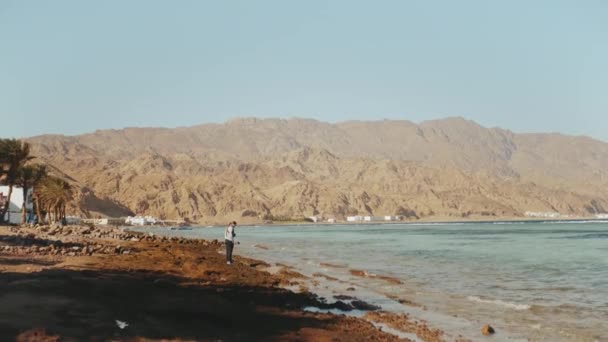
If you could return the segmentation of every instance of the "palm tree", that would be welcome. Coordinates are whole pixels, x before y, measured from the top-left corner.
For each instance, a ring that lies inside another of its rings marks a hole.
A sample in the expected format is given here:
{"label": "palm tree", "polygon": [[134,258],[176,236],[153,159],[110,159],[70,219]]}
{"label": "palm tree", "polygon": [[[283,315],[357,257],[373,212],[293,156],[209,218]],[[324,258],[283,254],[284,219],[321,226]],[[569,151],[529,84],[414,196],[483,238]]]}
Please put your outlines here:
{"label": "palm tree", "polygon": [[7,184],[9,188],[6,202],[4,208],[0,209],[0,221],[4,220],[4,218],[10,206],[10,199],[12,195],[13,186],[17,184],[21,170],[29,160],[33,159],[34,157],[30,155],[30,147],[29,143],[20,141],[15,139],[0,139],[0,163],[3,169],[4,177],[3,183]]}
{"label": "palm tree", "polygon": [[[5,160],[6,158],[6,156],[4,152],[0,150],[0,184],[2,184],[4,180],[6,172],[6,168],[7,168]],[[1,138],[0,141],[1,143]]]}
{"label": "palm tree", "polygon": [[48,215],[50,223],[59,221],[66,217],[66,205],[72,200],[74,195],[72,187],[68,182],[60,178],[49,176],[45,176],[38,187],[36,196],[40,206],[44,208]]}
{"label": "palm tree", "polygon": [[32,182],[34,187],[32,196],[35,202],[34,205],[35,205],[36,215],[38,222],[41,223],[42,221],[42,215],[41,217],[42,211],[41,202],[39,196],[37,196],[37,189],[48,176],[48,170],[46,166],[47,165],[37,164],[35,167],[33,180]]}
{"label": "palm tree", "polygon": [[[5,184],[6,176],[6,175],[8,171],[8,151],[5,151],[5,147],[4,142],[7,139],[0,139],[0,185]],[[1,216],[0,218],[0,223],[1,221]]]}
{"label": "palm tree", "polygon": [[23,197],[21,215],[21,224],[25,224],[26,220],[27,208],[26,210],[28,190],[33,186],[33,179],[35,171],[35,167],[31,165],[26,165],[19,170],[18,176],[15,185],[21,187],[23,192]]}
{"label": "palm tree", "polygon": [[[44,177],[46,177],[48,173],[46,166],[41,164],[36,164],[32,165],[27,165],[21,168],[18,177],[16,184],[23,189],[23,198],[21,218],[21,224],[26,224],[26,216],[27,212],[26,208],[28,191],[30,189],[36,190],[36,187],[40,184]],[[36,205],[37,217],[40,218],[40,209],[38,205]],[[32,192],[32,199],[36,198]]]}

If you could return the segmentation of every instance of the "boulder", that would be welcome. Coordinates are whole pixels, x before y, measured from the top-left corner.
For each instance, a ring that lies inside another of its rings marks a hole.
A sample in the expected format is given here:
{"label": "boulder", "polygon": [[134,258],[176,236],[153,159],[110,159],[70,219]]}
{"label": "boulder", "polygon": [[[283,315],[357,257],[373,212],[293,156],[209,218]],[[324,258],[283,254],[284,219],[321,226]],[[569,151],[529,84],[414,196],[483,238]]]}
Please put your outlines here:
{"label": "boulder", "polygon": [[364,311],[374,311],[382,309],[379,306],[375,305],[359,300],[352,300],[351,305],[356,309]]}
{"label": "boulder", "polygon": [[488,324],[487,324],[483,326],[481,330],[483,335],[485,336],[489,336],[495,333],[495,331],[493,327]]}

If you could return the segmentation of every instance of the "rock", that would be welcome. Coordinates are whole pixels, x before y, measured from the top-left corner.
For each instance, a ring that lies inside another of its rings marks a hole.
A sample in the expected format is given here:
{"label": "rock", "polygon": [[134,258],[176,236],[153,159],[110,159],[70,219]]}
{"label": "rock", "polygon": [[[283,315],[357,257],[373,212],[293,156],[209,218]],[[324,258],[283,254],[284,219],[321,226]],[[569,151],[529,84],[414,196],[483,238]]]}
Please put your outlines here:
{"label": "rock", "polygon": [[348,291],[354,291],[357,290],[353,287],[349,287],[345,290]]}
{"label": "rock", "polygon": [[351,305],[356,309],[366,311],[374,311],[379,310],[382,308],[381,307],[359,300],[355,300],[351,302]]}
{"label": "rock", "polygon": [[346,303],[340,300],[339,300],[334,303],[327,306],[331,307],[329,308],[334,308],[343,311],[351,311],[353,310],[353,306]]}
{"label": "rock", "polygon": [[338,300],[353,300],[357,298],[351,296],[345,295],[334,295],[333,297]]}
{"label": "rock", "polygon": [[488,324],[487,324],[483,326],[481,330],[483,335],[486,336],[488,336],[494,334],[495,332],[494,328]]}
{"label": "rock", "polygon": [[361,270],[354,269],[350,270],[351,275],[361,277],[367,277],[367,272],[366,272],[362,270]]}

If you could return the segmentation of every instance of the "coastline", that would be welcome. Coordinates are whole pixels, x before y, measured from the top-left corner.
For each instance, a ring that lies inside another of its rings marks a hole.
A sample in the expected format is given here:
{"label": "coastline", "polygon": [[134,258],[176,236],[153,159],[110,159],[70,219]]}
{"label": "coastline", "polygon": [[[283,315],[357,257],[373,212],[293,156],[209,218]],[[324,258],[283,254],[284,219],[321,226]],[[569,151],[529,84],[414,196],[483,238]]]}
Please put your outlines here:
{"label": "coastline", "polygon": [[[301,275],[284,266],[273,273],[267,263],[236,255],[234,265],[226,265],[222,255],[217,252],[223,248],[220,242],[179,238],[164,238],[107,227],[70,226],[59,229],[47,227],[29,228],[0,226],[0,336],[2,340],[119,340],[138,341],[163,340],[246,340],[353,341],[411,341],[406,336],[425,341],[441,341],[442,331],[420,322],[382,312],[361,304],[356,308],[370,313],[366,319],[323,312],[338,309],[345,311],[356,309],[352,304],[339,301],[331,304],[303,289],[295,293],[285,288],[298,286]],[[399,328],[401,338],[381,330],[391,331]],[[318,308],[318,313],[303,308]]]}
{"label": "coastline", "polygon": [[[442,328],[450,342],[461,335],[478,341],[481,326],[489,323],[500,332],[492,338],[497,341],[541,340],[550,336],[553,341],[593,341],[605,333],[605,323],[598,317],[599,313],[580,305],[582,292],[568,292],[572,289],[588,289],[583,298],[602,304],[601,292],[595,291],[589,281],[576,282],[570,274],[580,274],[582,279],[587,279],[592,266],[584,259],[586,254],[566,265],[558,255],[572,252],[573,245],[586,244],[591,251],[590,239],[600,234],[595,246],[601,248],[606,220],[597,224],[591,223],[575,224],[481,225],[450,225],[407,227],[343,225],[332,228],[325,226],[308,229],[309,226],[264,226],[241,230],[243,242],[237,253],[278,265],[286,266],[308,277],[302,280],[307,285],[307,290],[325,298],[356,297],[392,313],[405,313],[414,319],[427,321],[432,326]],[[142,228],[137,231],[170,236],[213,239],[222,235],[223,227],[212,229],[196,228],[181,232]],[[469,262],[462,263],[445,259],[455,255],[469,256]],[[552,246],[547,250],[536,248],[541,240]],[[560,295],[560,300],[537,300],[552,295]],[[497,256],[496,262],[486,262],[485,255]],[[449,255],[436,255],[446,251],[446,246],[452,246]],[[547,279],[561,284],[543,286]],[[332,241],[343,241],[345,246],[333,246]],[[514,254],[520,258],[517,263],[509,263]],[[567,278],[555,280],[561,273]],[[549,267],[561,259],[559,266]],[[603,262],[596,262],[594,268]],[[588,267],[583,269],[577,263]]]}
{"label": "coastline", "polygon": [[[275,226],[336,226],[344,225],[348,226],[369,225],[422,225],[445,224],[486,224],[490,223],[494,224],[507,223],[567,223],[590,222],[608,222],[607,218],[587,217],[565,218],[533,218],[511,217],[497,217],[492,220],[485,218],[463,220],[441,219],[429,219],[394,221],[351,222],[343,221],[339,221],[334,223],[326,222],[294,221],[251,222],[239,223],[239,227],[262,226],[266,226],[270,227]],[[224,224],[214,224],[194,222],[187,228],[214,228],[226,226]],[[147,225],[143,227],[155,228],[172,227],[167,225]],[[142,226],[126,226],[119,226],[125,229],[140,227]]]}
{"label": "coastline", "polygon": [[[494,316],[495,311],[507,310],[533,316],[544,310],[543,306],[516,304],[485,296],[449,298],[420,287],[407,275],[372,269],[365,265],[342,264],[336,258],[316,259],[291,259],[277,258],[278,245],[259,240],[237,248],[234,265],[225,265],[223,243],[213,239],[218,233],[174,232],[165,236],[161,231],[133,231],[126,227],[107,227],[67,226],[63,228],[0,226],[0,340],[38,341],[77,340],[177,341],[236,340],[282,340],[314,341],[322,340],[433,341],[467,341],[484,339],[481,330],[483,324],[490,323],[500,331],[494,340],[501,341],[524,336],[510,333],[525,327],[539,331],[540,327],[508,324]],[[463,310],[471,310],[471,304],[486,318],[467,320]],[[437,310],[437,300],[454,306],[448,311]],[[548,325],[542,330],[557,335],[565,333]],[[130,325],[122,330],[118,325],[119,321]],[[580,340],[591,341],[590,333]],[[427,231],[426,227],[418,227],[417,231]],[[501,232],[504,227],[494,226]]]}

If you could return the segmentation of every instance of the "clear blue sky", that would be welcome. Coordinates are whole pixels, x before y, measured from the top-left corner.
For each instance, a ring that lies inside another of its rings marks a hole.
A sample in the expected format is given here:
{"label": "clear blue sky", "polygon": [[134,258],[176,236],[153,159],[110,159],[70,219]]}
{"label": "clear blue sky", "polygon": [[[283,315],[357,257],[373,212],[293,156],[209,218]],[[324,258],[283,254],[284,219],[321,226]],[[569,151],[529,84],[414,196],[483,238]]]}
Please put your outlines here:
{"label": "clear blue sky", "polygon": [[100,129],[133,126],[185,126],[245,116],[270,117],[309,117],[331,122],[347,120],[405,119],[416,121],[460,115],[488,126],[498,126],[519,132],[546,131],[588,135],[608,141],[608,1],[540,1],[429,1],[187,1],[115,0],[93,1],[50,1],[0,0],[0,137],[20,137],[48,133],[76,134]]}

